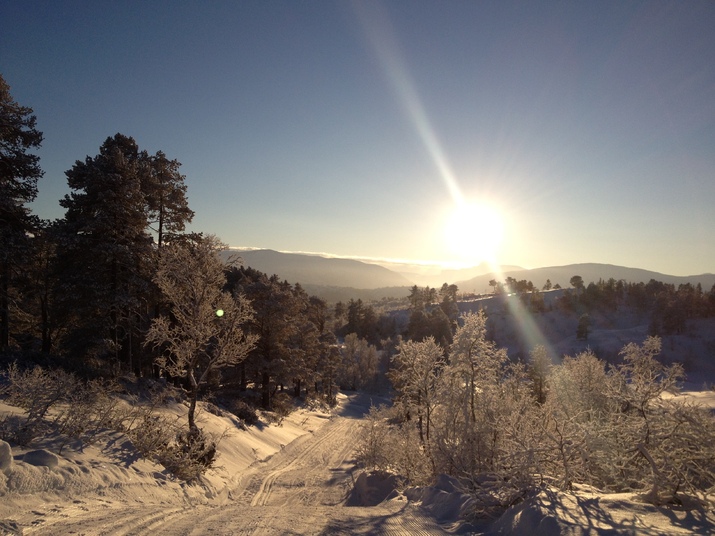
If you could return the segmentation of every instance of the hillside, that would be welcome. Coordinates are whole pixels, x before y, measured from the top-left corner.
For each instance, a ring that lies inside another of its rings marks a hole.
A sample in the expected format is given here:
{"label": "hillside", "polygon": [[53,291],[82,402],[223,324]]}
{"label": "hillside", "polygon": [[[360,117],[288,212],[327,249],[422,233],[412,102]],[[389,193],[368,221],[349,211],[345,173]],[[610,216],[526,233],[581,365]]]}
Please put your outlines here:
{"label": "hillside", "polygon": [[[493,273],[492,266],[486,262],[479,265],[467,268],[457,269],[448,269],[442,270],[436,273],[426,274],[404,271],[399,271],[399,273],[419,286],[423,286],[440,287],[444,282],[453,283],[456,281],[462,281]],[[501,272],[524,270],[524,268],[517,266],[501,266]]]}
{"label": "hillside", "polygon": [[580,275],[585,283],[595,282],[600,279],[607,280],[611,278],[628,282],[647,282],[653,279],[669,284],[678,285],[688,283],[695,284],[700,283],[704,290],[709,290],[715,283],[715,274],[706,274],[687,276],[674,276],[647,270],[599,263],[583,263],[570,265],[506,271],[500,274],[490,273],[477,276],[467,280],[456,282],[461,291],[481,293],[490,292],[489,282],[492,278],[502,282],[508,277],[512,277],[517,280],[525,280],[532,281],[537,288],[541,288],[549,278],[553,286],[558,283],[565,288],[570,287],[570,278],[575,275]]}
{"label": "hillside", "polygon": [[517,280],[532,281],[538,289],[548,280],[565,288],[571,287],[569,281],[573,275],[580,275],[586,284],[611,278],[628,282],[647,282],[653,279],[669,284],[700,283],[707,292],[715,283],[715,274],[704,274],[688,276],[675,276],[642,269],[597,263],[586,263],[528,269],[512,266],[504,266],[500,273],[496,273],[486,264],[459,270],[445,270],[437,274],[428,275],[396,271],[380,265],[349,259],[328,258],[317,255],[279,252],[265,249],[244,251],[236,249],[231,249],[222,253],[225,259],[237,256],[243,260],[244,264],[269,275],[276,274],[280,279],[300,284],[311,294],[321,297],[329,302],[346,301],[350,299],[377,300],[386,297],[405,297],[413,285],[439,287],[444,282],[457,284],[461,292],[483,294],[492,292],[488,282],[493,279],[502,282],[509,276]]}
{"label": "hillside", "polygon": [[[539,313],[529,312],[518,295],[491,296],[458,303],[460,313],[475,312],[483,308],[488,316],[489,335],[499,347],[506,348],[510,357],[525,359],[537,344],[544,345],[556,361],[567,355],[573,356],[588,350],[593,351],[599,358],[611,363],[620,362],[619,352],[628,343],[642,343],[649,334],[649,326],[652,315],[651,311],[641,312],[624,305],[613,311],[588,310],[592,324],[587,340],[578,340],[576,330],[582,311],[568,311],[557,306],[557,299],[564,295],[562,290],[543,292],[546,311]],[[682,333],[663,335],[660,358],[665,363],[679,362],[683,365],[689,384],[699,387],[704,383],[715,384],[715,318],[699,318],[688,321]]]}
{"label": "hillside", "polygon": [[244,264],[269,275],[277,274],[280,278],[293,283],[299,283],[305,287],[311,286],[332,287],[351,287],[357,289],[375,289],[385,287],[408,287],[413,284],[403,276],[383,267],[349,259],[328,258],[319,256],[289,253],[283,253],[271,250],[253,250],[247,251],[229,250],[223,253],[226,259],[231,255],[237,255],[243,260]]}

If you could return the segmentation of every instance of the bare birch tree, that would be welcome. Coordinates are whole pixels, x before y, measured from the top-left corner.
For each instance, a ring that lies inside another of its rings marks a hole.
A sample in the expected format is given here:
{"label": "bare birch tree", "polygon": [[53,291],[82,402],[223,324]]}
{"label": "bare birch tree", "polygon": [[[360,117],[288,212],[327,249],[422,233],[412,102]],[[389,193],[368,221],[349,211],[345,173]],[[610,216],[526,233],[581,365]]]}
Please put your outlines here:
{"label": "bare birch tree", "polygon": [[159,316],[155,318],[147,334],[146,343],[160,349],[162,353],[156,361],[158,366],[172,376],[188,379],[190,402],[188,421],[190,434],[196,431],[195,410],[200,387],[206,383],[211,373],[225,367],[235,365],[242,361],[256,344],[257,336],[245,333],[243,326],[252,318],[253,312],[249,302],[243,295],[233,295],[223,290],[225,282],[224,266],[218,254],[223,247],[216,237],[210,236],[180,243],[173,243],[162,248],[159,270],[154,279],[170,306],[170,316]]}

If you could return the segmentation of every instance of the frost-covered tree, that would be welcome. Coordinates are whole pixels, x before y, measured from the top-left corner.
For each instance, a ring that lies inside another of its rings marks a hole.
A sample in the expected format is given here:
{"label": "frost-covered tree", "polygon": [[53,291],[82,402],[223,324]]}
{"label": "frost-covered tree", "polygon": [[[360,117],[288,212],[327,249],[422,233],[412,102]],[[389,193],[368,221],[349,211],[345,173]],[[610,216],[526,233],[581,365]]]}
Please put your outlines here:
{"label": "frost-covered tree", "polygon": [[361,338],[355,333],[351,333],[345,336],[344,344],[341,349],[342,359],[341,366],[339,372],[339,380],[340,384],[347,388],[352,390],[365,388],[374,383],[378,362],[376,348],[368,343],[366,339]]}
{"label": "frost-covered tree", "polygon": [[245,324],[251,320],[253,312],[247,299],[239,294],[232,294],[223,290],[225,284],[224,265],[218,253],[224,247],[214,236],[196,240],[173,243],[163,248],[160,258],[160,267],[155,277],[155,281],[168,301],[171,315],[161,315],[154,319],[146,337],[146,344],[153,346],[161,352],[156,361],[159,367],[173,377],[186,379],[189,387],[190,405],[188,415],[189,430],[193,433],[196,429],[195,410],[200,387],[206,383],[212,373],[225,367],[233,366],[242,361],[254,347],[257,339],[257,335],[245,333]]}
{"label": "frost-covered tree", "polygon": [[437,387],[441,371],[445,363],[442,349],[436,342],[433,337],[429,337],[423,341],[405,341],[400,344],[397,352],[392,358],[392,368],[390,374],[390,378],[397,392],[397,399],[403,406],[409,415],[415,414],[417,418],[417,424],[420,440],[423,445],[429,445],[432,413],[437,402]]}
{"label": "frost-covered tree", "polygon": [[644,491],[648,500],[655,503],[673,500],[680,491],[697,494],[711,490],[715,484],[715,420],[706,409],[664,395],[675,390],[682,376],[682,368],[678,365],[666,366],[659,362],[660,340],[649,336],[642,345],[631,343],[622,349],[623,364],[607,372],[605,363],[589,352],[565,359],[563,365],[553,368],[548,380],[549,390],[544,410],[546,419],[542,465],[544,472],[552,476],[562,486],[568,487],[575,482],[584,482],[609,491]]}
{"label": "frost-covered tree", "polygon": [[475,420],[477,398],[484,389],[497,383],[502,365],[507,361],[507,354],[505,349],[499,349],[494,342],[487,340],[486,335],[487,330],[486,326],[487,318],[482,309],[477,313],[468,313],[462,317],[462,324],[457,330],[454,336],[454,341],[450,348],[450,373],[458,375],[464,387],[460,396],[463,400],[460,404],[465,407],[466,418],[471,421]]}

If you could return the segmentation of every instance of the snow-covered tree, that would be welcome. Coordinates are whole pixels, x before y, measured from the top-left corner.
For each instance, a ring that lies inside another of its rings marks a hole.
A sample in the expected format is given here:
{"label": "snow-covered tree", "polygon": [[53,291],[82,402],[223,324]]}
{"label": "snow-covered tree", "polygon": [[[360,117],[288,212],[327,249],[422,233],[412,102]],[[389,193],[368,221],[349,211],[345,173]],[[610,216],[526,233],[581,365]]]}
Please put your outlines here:
{"label": "snow-covered tree", "polygon": [[440,374],[444,364],[443,350],[436,342],[433,337],[429,337],[423,341],[404,341],[399,345],[397,353],[393,356],[390,377],[398,394],[397,398],[408,413],[416,415],[420,440],[423,445],[429,445],[432,413],[437,402],[437,386]]}
{"label": "snow-covered tree", "polygon": [[342,361],[339,373],[339,382],[343,385],[350,389],[359,389],[367,387],[373,383],[377,372],[378,361],[376,348],[368,343],[366,339],[361,338],[355,333],[349,333],[345,338],[344,343],[341,349]]}
{"label": "snow-covered tree", "polygon": [[169,303],[170,315],[162,315],[154,319],[146,337],[146,344],[155,346],[161,353],[156,362],[160,368],[174,377],[186,379],[189,387],[190,403],[188,417],[189,431],[196,431],[195,410],[200,387],[207,382],[211,373],[225,367],[235,365],[244,359],[256,344],[257,336],[244,332],[244,326],[252,317],[253,312],[247,299],[241,295],[233,295],[223,290],[225,282],[224,265],[218,253],[223,247],[215,237],[207,237],[202,239],[172,243],[162,249],[159,270],[154,280]]}

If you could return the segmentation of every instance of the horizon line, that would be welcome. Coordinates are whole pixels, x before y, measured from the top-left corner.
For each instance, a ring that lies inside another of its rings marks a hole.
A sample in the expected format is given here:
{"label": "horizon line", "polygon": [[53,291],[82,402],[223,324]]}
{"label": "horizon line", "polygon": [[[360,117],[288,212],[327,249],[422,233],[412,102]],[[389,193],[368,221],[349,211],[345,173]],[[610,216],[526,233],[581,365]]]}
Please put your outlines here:
{"label": "horizon line", "polygon": [[[424,268],[425,269],[458,270],[465,270],[479,267],[483,264],[492,264],[485,261],[476,265],[466,265],[458,263],[449,263],[431,260],[393,258],[385,257],[376,257],[353,255],[343,255],[324,252],[320,252],[293,250],[279,250],[266,247],[244,246],[228,246],[229,250],[238,251],[257,251],[264,250],[275,251],[279,253],[314,256],[332,259],[343,259],[364,262],[369,264]],[[520,270],[530,271],[542,268],[555,268],[569,266],[593,264],[613,266],[621,268],[641,270],[672,277],[695,277],[707,275],[713,275],[713,272],[704,272],[695,274],[679,275],[666,273],[651,269],[621,265],[605,262],[575,262],[567,264],[543,266],[535,268],[513,265]],[[501,272],[501,264],[491,265],[495,272]]]}

